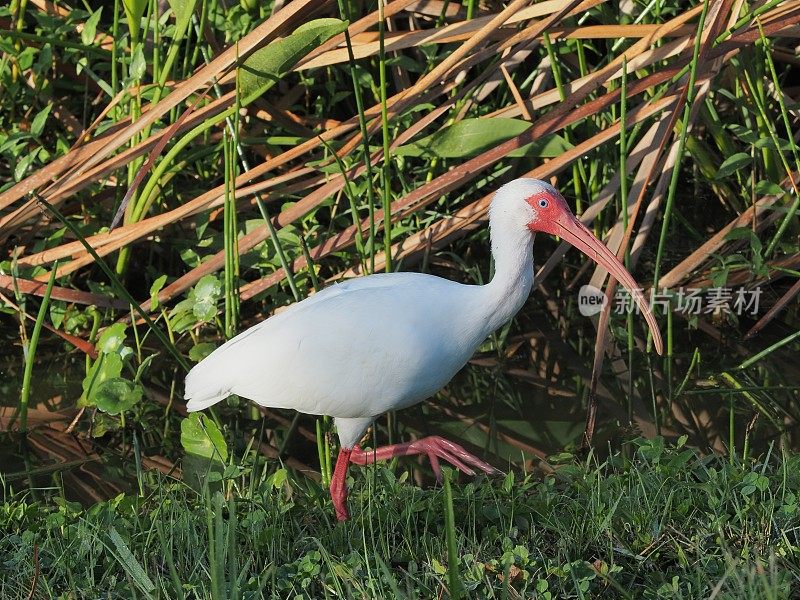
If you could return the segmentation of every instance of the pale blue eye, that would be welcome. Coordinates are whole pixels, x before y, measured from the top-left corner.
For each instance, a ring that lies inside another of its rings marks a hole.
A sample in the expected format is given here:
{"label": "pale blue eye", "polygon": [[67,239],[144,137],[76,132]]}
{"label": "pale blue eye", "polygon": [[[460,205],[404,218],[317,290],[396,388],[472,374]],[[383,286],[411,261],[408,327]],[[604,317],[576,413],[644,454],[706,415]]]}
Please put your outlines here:
{"label": "pale blue eye", "polygon": [[546,208],[548,205],[548,201],[545,199],[540,199],[538,202],[539,207],[542,208]]}

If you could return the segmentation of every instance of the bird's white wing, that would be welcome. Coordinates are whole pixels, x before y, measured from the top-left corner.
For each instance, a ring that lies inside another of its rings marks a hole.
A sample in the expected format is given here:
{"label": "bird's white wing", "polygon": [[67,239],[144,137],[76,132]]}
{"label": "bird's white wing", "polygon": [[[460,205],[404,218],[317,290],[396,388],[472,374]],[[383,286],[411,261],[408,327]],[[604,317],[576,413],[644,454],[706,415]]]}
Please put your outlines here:
{"label": "bird's white wing", "polygon": [[[251,328],[226,343],[193,368],[185,380],[189,410],[200,410],[234,393],[265,406],[291,408],[307,413],[347,417],[371,416],[418,402],[436,391],[449,380],[472,354],[477,342],[454,334],[459,321],[454,311],[464,304],[458,291],[465,286],[427,275],[405,273],[364,277],[330,287]],[[429,368],[434,359],[439,368]]]}

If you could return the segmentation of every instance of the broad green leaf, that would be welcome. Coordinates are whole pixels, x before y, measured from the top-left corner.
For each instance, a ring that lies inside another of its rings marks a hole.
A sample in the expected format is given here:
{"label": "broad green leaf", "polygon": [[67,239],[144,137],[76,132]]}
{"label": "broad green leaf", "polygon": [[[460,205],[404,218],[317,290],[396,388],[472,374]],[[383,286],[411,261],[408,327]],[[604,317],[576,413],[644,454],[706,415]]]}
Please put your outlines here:
{"label": "broad green leaf", "polygon": [[282,39],[274,41],[254,53],[246,59],[239,71],[239,89],[242,99],[242,105],[247,104],[260,96],[291,70],[295,64],[312,50],[347,28],[348,22],[333,18],[323,18],[310,21],[300,26],[290,35]]}
{"label": "broad green leaf", "polygon": [[89,46],[93,45],[96,34],[96,30],[102,11],[102,7],[98,9],[98,10],[91,14],[89,18],[85,21],[84,26],[81,32],[81,41],[85,46]]}
{"label": "broad green leaf", "polygon": [[34,118],[31,125],[31,134],[38,137],[42,132],[46,123],[48,117],[51,111],[52,104],[48,104],[45,108],[40,111]]}
{"label": "broad green leaf", "polygon": [[551,134],[542,137],[531,143],[510,152],[507,156],[512,158],[525,157],[554,158],[575,147],[560,135],[556,134]]}
{"label": "broad green leaf", "polygon": [[141,21],[148,4],[148,0],[123,0],[123,4],[131,36],[135,40],[139,40],[139,35],[141,27]]}
{"label": "broad green leaf", "polygon": [[168,0],[176,20],[176,41],[180,41],[185,34],[197,0]]}
{"label": "broad green leaf", "polygon": [[143,593],[149,598],[156,590],[156,586],[148,576],[144,569],[115,528],[111,525],[109,534],[110,544],[103,542],[106,547],[124,569],[130,578]]}
{"label": "broad green leaf", "polygon": [[752,158],[748,153],[740,152],[728,157],[720,166],[716,175],[716,179],[721,179],[733,173],[751,162]]}
{"label": "broad green leaf", "polygon": [[27,71],[33,64],[36,53],[36,49],[32,46],[26,46],[22,51],[22,52],[16,55],[16,61],[18,65],[21,72]]}
{"label": "broad green leaf", "polygon": [[67,309],[66,302],[52,301],[49,309],[51,322],[56,329],[60,329],[66,315]]}
{"label": "broad green leaf", "polygon": [[729,130],[741,140],[749,144],[756,143],[760,139],[756,132],[741,125],[737,124],[733,124],[728,127]]}
{"label": "broad green leaf", "polygon": [[509,472],[506,476],[502,485],[504,491],[509,492],[513,489],[514,483],[514,479],[515,479],[513,470]]}
{"label": "broad green leaf", "polygon": [[193,314],[199,321],[209,321],[214,317],[217,311],[217,302],[222,292],[222,285],[216,276],[210,274],[203,277],[190,292],[189,297],[193,301],[192,310]]}
{"label": "broad green leaf", "polygon": [[195,362],[199,362],[213,352],[217,345],[209,342],[202,342],[195,345],[190,349],[189,354],[190,359]]}
{"label": "broad green leaf", "polygon": [[180,255],[181,259],[191,268],[196,268],[200,263],[200,256],[194,248],[186,248],[180,251]]}
{"label": "broad green leaf", "polygon": [[201,300],[196,302],[193,306],[192,312],[197,319],[202,322],[211,320],[216,315],[217,309],[216,303],[208,300]]}
{"label": "broad green leaf", "polygon": [[143,394],[143,390],[141,386],[125,379],[120,377],[116,377],[103,381],[98,387],[95,396],[95,404],[99,410],[110,415],[117,415],[131,408],[141,400]]}
{"label": "broad green leaf", "polygon": [[146,62],[142,48],[142,45],[137,45],[130,63],[129,73],[131,78],[136,81],[141,80],[146,71]]}
{"label": "broad green leaf", "polygon": [[106,381],[120,376],[122,368],[122,360],[119,354],[113,353],[107,354],[101,352],[98,358],[94,363],[82,383],[83,392],[78,402],[79,407],[94,406],[96,403],[98,391]]}
{"label": "broad green leaf", "polygon": [[415,142],[399,147],[393,153],[399,156],[415,156],[432,155],[444,158],[463,158],[476,155],[524,132],[531,126],[529,122],[517,119],[499,118],[482,118],[464,119]]}
{"label": "broad green leaf", "polygon": [[418,73],[422,73],[426,70],[423,65],[409,56],[404,54],[399,54],[396,56],[387,58],[386,63],[387,66],[397,66],[408,72]]}
{"label": "broad green leaf", "polygon": [[194,287],[192,293],[194,299],[199,301],[212,300],[216,300],[219,296],[221,294],[222,286],[219,280],[216,276],[210,274],[202,277]]}
{"label": "broad green leaf", "polygon": [[158,294],[163,287],[166,282],[167,276],[165,273],[155,280],[151,286],[150,291],[150,310],[153,311],[157,308],[158,304]]}
{"label": "broad green leaf", "polygon": [[111,417],[102,412],[98,411],[94,416],[91,426],[90,432],[92,437],[97,438],[103,437],[106,433],[119,430],[121,426],[120,420]]}
{"label": "broad green leaf", "polygon": [[186,452],[205,458],[225,462],[228,455],[226,443],[221,433],[213,421],[206,416],[194,412],[181,422],[181,444]]}
{"label": "broad green leaf", "polygon": [[113,353],[118,353],[122,347],[125,339],[125,332],[126,326],[122,323],[115,323],[103,331],[96,345],[97,348],[100,352],[108,354]]}
{"label": "broad green leaf", "polygon": [[434,558],[433,557],[431,564],[433,569],[436,574],[441,575],[445,575],[447,572],[447,568]]}
{"label": "broad green leaf", "polygon": [[36,158],[36,153],[32,152],[30,153],[24,154],[15,167],[14,172],[15,181],[20,181],[24,176],[26,172]]}
{"label": "broad green leaf", "polygon": [[274,474],[267,480],[271,482],[274,489],[278,489],[281,488],[287,479],[287,472],[285,468],[281,468],[276,470]]}
{"label": "broad green leaf", "polygon": [[197,319],[192,310],[188,311],[182,311],[170,314],[170,325],[175,333],[182,333],[190,329],[197,324]]}
{"label": "broad green leaf", "polygon": [[785,193],[783,189],[776,183],[764,180],[760,180],[755,187],[756,194],[761,196],[770,195],[781,196]]}
{"label": "broad green leaf", "polygon": [[766,137],[760,139],[754,143],[754,147],[760,149],[765,148],[769,148],[786,152],[792,152],[792,144],[788,141],[778,137],[777,143],[770,137]]}
{"label": "broad green leaf", "polygon": [[727,240],[738,240],[747,239],[749,240],[756,236],[755,232],[751,229],[747,227],[738,227],[731,230],[725,234],[724,239]]}

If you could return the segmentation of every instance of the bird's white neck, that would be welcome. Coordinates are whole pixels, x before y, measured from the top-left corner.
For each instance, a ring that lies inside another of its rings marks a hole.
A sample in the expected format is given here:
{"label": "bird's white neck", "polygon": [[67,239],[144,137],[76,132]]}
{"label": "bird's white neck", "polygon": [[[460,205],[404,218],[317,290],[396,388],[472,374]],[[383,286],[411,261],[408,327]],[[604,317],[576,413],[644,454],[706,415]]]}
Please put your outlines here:
{"label": "bird's white neck", "polygon": [[533,256],[533,236],[527,229],[501,222],[491,224],[491,245],[495,268],[494,275],[491,281],[480,288],[480,311],[486,336],[508,322],[521,308],[530,294],[534,279]]}

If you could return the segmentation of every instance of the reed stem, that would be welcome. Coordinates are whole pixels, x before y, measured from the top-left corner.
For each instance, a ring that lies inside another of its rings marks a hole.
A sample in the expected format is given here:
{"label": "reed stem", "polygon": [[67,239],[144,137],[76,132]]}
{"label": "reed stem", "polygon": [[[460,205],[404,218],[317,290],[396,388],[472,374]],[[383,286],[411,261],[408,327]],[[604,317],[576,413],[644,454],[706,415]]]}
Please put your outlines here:
{"label": "reed stem", "polygon": [[[28,346],[24,353],[25,363],[19,408],[19,414],[20,430],[24,432],[27,431],[27,419],[33,367],[40,334],[47,311],[55,279],[57,267],[57,263],[53,265],[45,292],[37,316],[32,334],[30,338]],[[24,315],[20,317],[24,320]]]}

